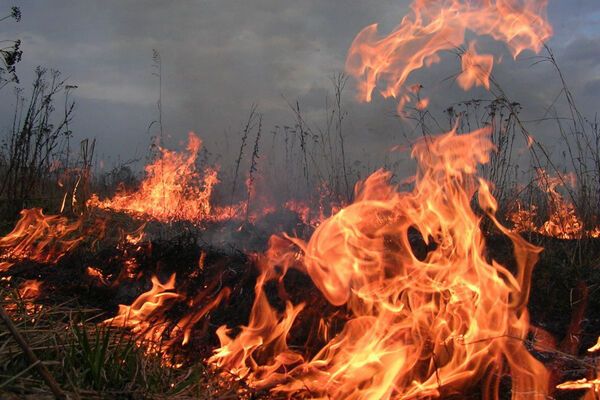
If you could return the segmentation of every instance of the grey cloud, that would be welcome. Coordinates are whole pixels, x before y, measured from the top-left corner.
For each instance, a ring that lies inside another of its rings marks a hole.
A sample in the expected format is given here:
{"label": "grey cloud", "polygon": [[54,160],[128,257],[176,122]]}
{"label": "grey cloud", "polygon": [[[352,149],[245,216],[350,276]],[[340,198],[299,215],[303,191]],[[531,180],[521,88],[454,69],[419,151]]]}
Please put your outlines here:
{"label": "grey cloud", "polygon": [[[299,100],[310,117],[321,118],[332,74],[343,69],[346,52],[355,35],[366,25],[379,21],[382,34],[391,30],[407,11],[409,0],[357,0],[335,1],[311,0],[206,0],[167,2],[160,0],[79,0],[57,0],[50,2],[14,2],[22,7],[23,19],[21,23],[0,24],[0,36],[23,39],[24,59],[18,69],[25,83],[34,66],[40,64],[61,69],[79,88],[76,92],[79,104],[73,128],[80,137],[98,137],[100,151],[108,156],[126,158],[144,153],[148,141],[147,126],[156,117],[157,81],[152,75],[152,49],[159,49],[163,60],[163,92],[164,118],[170,145],[177,145],[190,130],[197,131],[209,144],[223,142],[223,131],[234,132],[239,129],[252,103],[257,102],[264,113],[267,126],[289,123],[294,119],[284,99]],[[600,53],[600,28],[591,23],[598,20],[600,6],[596,0],[576,0],[568,2],[550,1],[549,18],[555,29],[555,36],[550,42],[570,84],[581,98],[585,112],[594,113],[600,94],[590,89],[600,77],[594,63]],[[347,124],[351,153],[358,158],[368,154],[374,164],[388,146],[403,139],[401,133],[411,131],[408,126],[394,117],[394,101],[377,98],[371,105],[354,102],[353,83],[349,82],[345,99],[349,113]],[[549,65],[531,66],[530,53],[513,63],[504,47],[482,37],[495,50],[505,55],[505,61],[494,68],[494,73],[511,97],[525,105],[532,118],[542,112],[560,90]],[[445,63],[411,76],[411,82],[422,82],[431,98],[432,110],[441,112],[450,103],[486,94],[480,91],[464,93],[445,78],[458,72],[459,63],[452,55],[443,55]],[[0,110],[5,116],[10,114],[10,101],[4,101]],[[10,92],[4,89],[3,98],[10,98]]]}

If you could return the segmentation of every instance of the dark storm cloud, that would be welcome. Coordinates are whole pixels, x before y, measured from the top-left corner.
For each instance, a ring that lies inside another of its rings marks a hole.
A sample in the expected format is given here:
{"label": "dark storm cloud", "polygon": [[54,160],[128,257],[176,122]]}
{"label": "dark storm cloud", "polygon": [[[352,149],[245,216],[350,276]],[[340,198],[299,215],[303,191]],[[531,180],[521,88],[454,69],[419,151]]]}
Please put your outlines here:
{"label": "dark storm cloud", "polygon": [[[173,146],[190,130],[198,131],[209,143],[223,141],[223,131],[236,132],[253,102],[258,103],[268,125],[283,124],[294,119],[285,101],[300,99],[303,109],[312,117],[321,116],[326,94],[330,91],[332,74],[342,70],[347,49],[355,35],[366,25],[379,21],[383,33],[391,30],[407,11],[408,1],[236,0],[207,0],[167,2],[161,0],[141,1],[94,1],[57,0],[41,2],[13,2],[23,10],[23,22],[0,24],[2,38],[19,38],[23,40],[24,59],[19,68],[23,82],[27,82],[28,72],[37,64],[58,68],[80,87],[75,91],[79,102],[74,128],[79,137],[98,137],[101,154],[126,158],[144,153],[148,140],[147,127],[156,116],[157,81],[152,75],[152,49],[159,49],[163,62],[163,97],[165,126]],[[587,88],[600,80],[596,59],[600,57],[598,19],[600,14],[597,0],[563,1],[550,1],[549,17],[557,32],[550,43],[570,83],[582,99],[584,112],[594,112],[600,94]],[[380,99],[369,105],[354,103],[351,82],[347,91],[349,140],[356,156],[376,153],[401,138],[399,131],[405,127],[393,117],[394,103]],[[496,76],[513,98],[528,106],[532,115],[543,111],[560,90],[559,85],[548,78],[553,73],[549,65],[533,65],[528,53],[513,63],[505,49],[496,45],[506,60],[494,69]],[[481,92],[462,93],[447,77],[455,73],[459,64],[452,56],[446,56],[447,63],[414,76],[431,90],[432,108],[443,109],[451,102],[473,97]],[[5,88],[1,110],[5,116],[9,113],[10,98]]]}

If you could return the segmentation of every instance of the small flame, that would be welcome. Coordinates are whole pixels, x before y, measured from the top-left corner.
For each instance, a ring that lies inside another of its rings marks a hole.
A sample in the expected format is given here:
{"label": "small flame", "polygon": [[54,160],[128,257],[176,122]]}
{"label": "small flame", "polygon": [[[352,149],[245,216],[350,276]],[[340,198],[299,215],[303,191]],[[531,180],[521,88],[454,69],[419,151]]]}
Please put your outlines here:
{"label": "small flame", "polygon": [[[590,379],[584,378],[577,380],[564,382],[556,386],[558,389],[567,390],[574,390],[587,389],[588,391],[587,395],[582,399],[587,400],[596,400],[600,394],[600,373],[597,373],[597,377],[594,379]],[[600,351],[600,338],[599,336],[597,343],[592,347],[588,349],[588,352],[593,352]]]}
{"label": "small flame", "polygon": [[[185,296],[175,291],[175,273],[165,283],[161,283],[155,276],[151,278],[152,285],[151,289],[143,293],[134,300],[131,305],[119,305],[119,311],[115,317],[105,320],[104,323],[117,327],[129,329],[136,337],[137,344],[145,349],[149,353],[160,354],[167,365],[176,367],[180,364],[173,364],[169,350],[178,343],[183,346],[189,343],[193,327],[230,295],[230,288],[224,288],[214,295],[214,286],[208,285],[193,298],[186,301],[189,311],[182,316],[178,321],[173,322],[166,314],[173,304],[185,300]],[[205,257],[201,257],[202,263]]]}
{"label": "small flame", "polygon": [[599,336],[597,343],[595,345],[588,349],[588,352],[592,353],[595,352],[600,351],[600,338]]}
{"label": "small flame", "polygon": [[22,283],[18,290],[20,297],[25,300],[36,300],[40,296],[41,292],[41,288],[42,282],[34,279],[35,280],[27,280]]}
{"label": "small flame", "polygon": [[584,237],[600,237],[600,226],[589,230],[585,230],[583,222],[577,214],[575,207],[572,203],[564,199],[558,190],[559,187],[565,184],[575,186],[576,178],[573,174],[567,174],[553,177],[548,175],[544,170],[538,168],[538,186],[547,194],[549,212],[548,213],[548,219],[540,226],[536,225],[535,220],[538,208],[533,204],[529,209],[524,209],[519,200],[515,202],[516,209],[506,215],[513,225],[513,231],[518,232],[535,232],[546,236],[564,239],[580,239]]}
{"label": "small flame", "polygon": [[97,282],[102,285],[108,286],[109,284],[109,280],[104,275],[100,269],[89,266],[89,267],[86,268],[86,274],[93,280]]}
{"label": "small flame", "polygon": [[107,324],[130,329],[134,334],[138,334],[140,339],[140,343],[154,344],[159,343],[166,328],[167,324],[162,313],[164,306],[169,302],[182,297],[173,291],[175,287],[175,273],[165,283],[161,283],[156,276],[151,278],[152,285],[151,289],[137,297],[131,305],[119,305],[119,310],[116,316],[104,321]]}
{"label": "small flame", "polygon": [[474,41],[469,44],[469,49],[461,56],[462,72],[457,78],[457,82],[462,89],[466,91],[470,89],[474,86],[483,86],[488,90],[490,86],[489,81],[493,66],[493,56],[489,55],[481,55],[476,52]]}
{"label": "small flame", "polygon": [[426,110],[429,105],[429,98],[424,98],[419,100],[418,100],[415,106],[416,109],[420,111]]}
{"label": "small flame", "polygon": [[84,240],[85,234],[82,230],[82,218],[72,222],[67,218],[59,215],[45,215],[41,209],[36,208],[22,210],[20,218],[11,232],[0,239],[0,247],[2,251],[0,267],[3,271],[11,267],[14,261],[18,261],[26,259],[42,263],[56,263],[67,253],[71,251]]}

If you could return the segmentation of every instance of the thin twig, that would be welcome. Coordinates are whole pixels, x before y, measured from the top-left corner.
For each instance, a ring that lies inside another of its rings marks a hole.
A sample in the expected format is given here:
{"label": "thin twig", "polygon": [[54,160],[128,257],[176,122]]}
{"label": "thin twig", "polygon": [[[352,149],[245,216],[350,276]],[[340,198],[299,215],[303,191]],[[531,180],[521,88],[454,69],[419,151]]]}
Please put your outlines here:
{"label": "thin twig", "polygon": [[27,342],[13,323],[11,319],[2,306],[0,306],[0,316],[15,340],[21,348],[31,364],[34,365],[37,370],[52,392],[57,399],[66,399],[65,395],[54,378],[43,363],[39,360],[33,351],[32,351]]}

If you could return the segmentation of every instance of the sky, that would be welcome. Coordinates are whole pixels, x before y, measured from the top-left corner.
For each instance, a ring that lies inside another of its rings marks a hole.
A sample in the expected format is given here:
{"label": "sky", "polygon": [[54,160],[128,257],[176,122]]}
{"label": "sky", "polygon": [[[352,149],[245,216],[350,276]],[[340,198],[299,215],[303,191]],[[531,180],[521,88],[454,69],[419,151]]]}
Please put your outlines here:
{"label": "sky", "polygon": [[[19,5],[23,16],[21,22],[7,20],[0,23],[0,38],[22,40],[23,57],[17,72],[26,91],[34,68],[39,65],[57,69],[77,88],[73,93],[77,105],[72,127],[76,138],[97,138],[97,155],[109,164],[144,156],[156,125],[147,128],[157,117],[156,105],[159,89],[152,58],[153,48],[161,53],[163,121],[167,147],[178,147],[190,131],[198,132],[207,145],[224,152],[231,151],[224,143],[236,142],[251,105],[255,102],[264,116],[264,124],[268,127],[293,123],[294,117],[287,103],[298,100],[309,119],[317,124],[323,114],[325,99],[331,92],[331,75],[343,70],[346,53],[356,34],[367,25],[378,22],[382,33],[389,32],[407,12],[409,2],[405,0],[184,0],[167,2],[162,0],[90,0],[14,1],[0,0],[0,11]],[[548,17],[555,34],[548,42],[583,113],[593,119],[600,99],[600,0],[549,0]],[[370,157],[374,164],[388,146],[401,142],[408,127],[394,116],[395,101],[377,98],[369,105],[355,101],[353,84],[350,80],[344,98],[348,116],[345,126],[349,151],[356,157]],[[542,115],[560,91],[556,74],[547,63],[535,64],[534,54],[528,51],[513,62],[506,47],[498,44],[497,49],[504,61],[494,68],[494,74],[511,98],[524,105],[527,118],[534,119]],[[431,111],[441,111],[454,102],[487,95],[479,89],[464,92],[446,78],[459,69],[459,60],[446,54],[441,65],[414,76],[431,92]],[[10,125],[14,102],[11,88],[0,91],[0,130]],[[534,126],[533,134],[548,142],[552,151],[556,135],[549,127]],[[558,112],[566,112],[559,103]]]}

